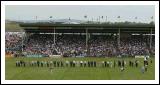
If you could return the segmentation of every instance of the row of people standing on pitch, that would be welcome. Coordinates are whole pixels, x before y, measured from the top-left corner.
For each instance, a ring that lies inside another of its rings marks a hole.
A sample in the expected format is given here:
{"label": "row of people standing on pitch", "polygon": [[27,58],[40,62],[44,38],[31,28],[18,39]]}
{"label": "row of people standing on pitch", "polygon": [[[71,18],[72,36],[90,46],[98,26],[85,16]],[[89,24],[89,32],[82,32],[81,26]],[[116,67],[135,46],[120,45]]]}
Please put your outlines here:
{"label": "row of people standing on pitch", "polygon": [[69,67],[67,66],[74,67],[78,67],[76,66],[83,67],[88,67],[86,66],[91,67],[96,67],[96,61],[66,61],[65,66]]}
{"label": "row of people standing on pitch", "polygon": [[25,67],[26,66],[26,62],[22,61],[24,60],[18,60],[20,61],[16,61],[16,67],[23,67],[21,66]]}
{"label": "row of people standing on pitch", "polygon": [[96,61],[88,61],[88,67],[96,67]]}
{"label": "row of people standing on pitch", "polygon": [[[100,62],[92,61],[73,61],[75,60],[71,61],[41,61],[37,60],[35,61],[25,62],[22,60],[18,60],[20,61],[16,61],[16,67],[20,67],[24,66],[23,67],[27,66],[34,67],[96,67],[101,65],[103,67],[117,67],[115,66],[121,67],[125,67],[126,61],[122,60],[118,60],[117,62],[115,61],[114,60],[112,64],[112,61],[103,61],[99,63]],[[130,59],[129,64],[129,66],[132,67],[138,67],[139,62],[138,60],[132,61]]]}
{"label": "row of people standing on pitch", "polygon": [[112,62],[106,61],[102,61],[102,67],[112,67]]}
{"label": "row of people standing on pitch", "polygon": [[121,67],[125,67],[126,61],[122,60],[118,60],[117,62],[115,61],[111,62],[113,61],[102,61],[102,67],[117,67],[115,66]]}
{"label": "row of people standing on pitch", "polygon": [[35,61],[25,62],[21,60],[20,61],[16,61],[16,67],[20,67],[24,66],[25,67],[27,65],[31,67],[78,67],[76,66],[84,67],[88,67],[86,66],[91,67],[96,67],[97,63],[96,65],[96,61],[64,61],[66,62],[62,61],[41,61],[37,60]]}
{"label": "row of people standing on pitch", "polygon": [[45,67],[64,67],[63,61],[32,61],[28,64],[30,64],[30,66],[34,67],[32,66]]}
{"label": "row of people standing on pitch", "polygon": [[126,61],[122,60],[118,60],[118,67],[125,67]]}
{"label": "row of people standing on pitch", "polygon": [[[138,60],[132,61],[130,59],[129,64],[130,67],[135,67],[133,66],[138,67],[139,61]],[[126,61],[122,60],[123,61],[118,60],[118,67],[124,67],[126,63]]]}
{"label": "row of people standing on pitch", "polygon": [[[16,61],[16,66],[19,67],[23,66],[26,67],[24,66],[29,65],[31,67],[79,67],[77,66],[82,67],[97,67],[99,63],[98,63],[95,61],[73,61],[75,60],[71,61],[64,61],[66,62],[62,61],[40,61],[36,60],[38,61],[25,62],[21,60],[20,61]],[[102,61],[101,65],[103,66],[101,67],[112,67],[112,61],[108,62],[110,61]],[[124,60],[121,64],[121,61],[118,61],[118,66],[123,66],[124,68]],[[116,66],[116,62],[114,60],[113,66],[115,67]]]}
{"label": "row of people standing on pitch", "polygon": [[[111,62],[113,61],[102,61],[102,67],[112,67],[110,68],[115,67],[116,67],[117,63],[116,61]],[[121,63],[118,63],[118,67],[119,65]]]}
{"label": "row of people standing on pitch", "polygon": [[53,67],[51,66],[56,67],[63,67],[64,66],[63,61],[37,61],[25,62],[22,60],[18,60],[20,61],[16,61],[16,67],[22,67],[23,66],[24,67],[28,65],[28,66],[33,67]]}
{"label": "row of people standing on pitch", "polygon": [[132,61],[130,59],[129,64],[130,67],[135,67],[133,66],[138,67],[139,61],[138,60]]}

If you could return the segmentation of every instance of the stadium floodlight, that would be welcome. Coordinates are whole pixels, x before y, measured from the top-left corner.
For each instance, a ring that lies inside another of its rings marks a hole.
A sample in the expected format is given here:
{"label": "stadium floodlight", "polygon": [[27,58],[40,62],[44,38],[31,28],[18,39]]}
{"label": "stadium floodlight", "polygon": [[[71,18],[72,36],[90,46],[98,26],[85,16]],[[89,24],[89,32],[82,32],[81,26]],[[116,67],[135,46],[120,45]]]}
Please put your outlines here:
{"label": "stadium floodlight", "polygon": [[98,22],[98,17],[97,19],[97,24]]}
{"label": "stadium floodlight", "polygon": [[100,17],[103,19],[103,16]]}
{"label": "stadium floodlight", "polygon": [[92,24],[93,22],[93,17],[92,19]]}
{"label": "stadium floodlight", "polygon": [[[49,19],[52,19],[52,16],[49,16]],[[51,20],[50,21],[51,23]]]}
{"label": "stadium floodlight", "polygon": [[71,21],[71,20],[69,16],[69,25]]}
{"label": "stadium floodlight", "polygon": [[35,16],[35,17],[36,22],[38,17],[36,16]]}
{"label": "stadium floodlight", "polygon": [[49,17],[52,18],[52,16]]}
{"label": "stadium floodlight", "polygon": [[153,16],[151,16],[152,21],[153,20]]}
{"label": "stadium floodlight", "polygon": [[137,19],[137,17],[134,18]]}
{"label": "stadium floodlight", "polygon": [[102,18],[103,20],[103,15]]}
{"label": "stadium floodlight", "polygon": [[106,17],[106,23],[107,21],[107,15]]}
{"label": "stadium floodlight", "polygon": [[100,16],[98,17],[99,19],[99,25],[100,23]]}
{"label": "stadium floodlight", "polygon": [[120,16],[116,17],[119,18],[120,18]]}
{"label": "stadium floodlight", "polygon": [[87,18],[87,15],[85,15],[84,18]]}
{"label": "stadium floodlight", "polygon": [[136,23],[137,21],[137,17],[135,17],[136,22],[135,20]]}
{"label": "stadium floodlight", "polygon": [[120,22],[120,18],[122,17],[118,16],[117,19],[118,17],[118,22]]}
{"label": "stadium floodlight", "polygon": [[[84,15],[84,18],[87,19],[87,15]],[[87,20],[86,19],[86,21],[87,21]]]}
{"label": "stadium floodlight", "polygon": [[153,19],[155,17],[151,16],[151,22],[154,22]]}

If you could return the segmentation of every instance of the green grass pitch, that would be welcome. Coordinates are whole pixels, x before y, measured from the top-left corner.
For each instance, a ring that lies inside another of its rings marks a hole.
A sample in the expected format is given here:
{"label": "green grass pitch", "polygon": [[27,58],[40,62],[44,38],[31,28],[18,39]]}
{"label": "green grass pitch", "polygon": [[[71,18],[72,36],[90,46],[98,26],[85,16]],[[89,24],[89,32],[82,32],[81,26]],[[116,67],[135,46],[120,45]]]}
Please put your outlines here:
{"label": "green grass pitch", "polygon": [[[5,58],[5,79],[8,80],[154,80],[155,78],[155,60],[154,58],[150,58],[147,72],[143,73],[141,73],[141,68],[143,65],[143,59],[136,59],[139,60],[139,65],[136,69],[136,67],[129,67],[129,60],[135,60],[135,58],[124,58],[125,62],[126,61],[125,69],[122,73],[120,70],[120,67],[116,66],[115,68],[113,67],[111,68],[103,67],[100,65],[96,67],[78,67],[80,66],[72,67],[57,67],[53,68],[52,73],[49,68],[50,67],[31,67],[27,65],[26,67],[16,67],[15,63],[17,59],[18,60],[30,61],[35,60],[44,60],[48,61],[55,60],[62,60],[60,61],[71,60],[80,61],[80,60],[84,61],[84,60],[88,61],[95,60],[96,62],[107,61],[114,61],[121,60],[121,58],[92,58],[86,57],[88,58]],[[150,61],[151,60],[154,62],[150,63]]]}

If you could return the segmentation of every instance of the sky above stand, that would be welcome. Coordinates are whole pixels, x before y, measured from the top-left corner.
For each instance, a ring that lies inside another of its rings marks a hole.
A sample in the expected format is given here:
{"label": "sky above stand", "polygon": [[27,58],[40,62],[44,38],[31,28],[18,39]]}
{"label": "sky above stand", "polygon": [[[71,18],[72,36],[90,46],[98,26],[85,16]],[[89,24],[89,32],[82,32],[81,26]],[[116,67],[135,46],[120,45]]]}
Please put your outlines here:
{"label": "sky above stand", "polygon": [[[71,19],[84,20],[97,21],[97,19],[100,15],[102,17],[103,15],[103,20],[101,17],[100,21],[111,21],[109,22],[123,21],[138,22],[142,22],[147,23],[153,21],[155,16],[155,6],[153,5],[6,5],[5,8],[5,17],[6,19],[15,20],[38,20],[63,19]],[[87,18],[83,18],[86,14]],[[119,16],[120,16],[120,18],[116,18]],[[150,18],[153,16],[153,19]],[[52,18],[49,17],[52,16]],[[137,19],[135,18],[136,16],[137,18]],[[107,20],[106,18],[107,15]]]}

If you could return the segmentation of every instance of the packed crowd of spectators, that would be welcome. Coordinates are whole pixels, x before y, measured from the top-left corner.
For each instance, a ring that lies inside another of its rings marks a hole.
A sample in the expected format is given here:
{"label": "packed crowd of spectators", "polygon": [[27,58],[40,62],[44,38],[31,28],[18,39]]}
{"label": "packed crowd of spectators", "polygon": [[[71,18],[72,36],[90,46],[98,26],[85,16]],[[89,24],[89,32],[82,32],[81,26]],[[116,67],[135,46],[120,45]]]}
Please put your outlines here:
{"label": "packed crowd of spectators", "polygon": [[52,34],[34,34],[27,37],[24,41],[23,46],[22,43],[22,37],[20,34],[16,33],[6,33],[5,45],[6,53],[11,52],[13,53],[19,51],[19,52],[23,50],[26,54],[35,55],[47,55],[45,56],[52,55],[62,55],[67,57],[72,56],[70,57],[81,56],[91,56],[95,57],[95,56],[99,57],[108,56],[113,56],[122,55],[126,56],[145,55],[154,54],[154,48],[155,50],[154,41],[154,36],[152,39],[152,47],[150,50],[149,45],[148,38],[149,37],[140,35],[138,36],[134,36],[123,38],[121,38],[120,45],[120,47],[118,46],[117,41],[117,36],[111,35],[91,35],[88,40],[88,50],[86,47],[86,35],[74,34],[62,34],[56,35],[55,44],[54,43],[54,35]]}
{"label": "packed crowd of spectators", "polygon": [[6,32],[5,35],[5,50],[6,54],[14,54],[18,52],[21,52],[22,51],[21,47],[22,49],[22,33],[18,32]]}
{"label": "packed crowd of spectators", "polygon": [[132,56],[139,55],[149,55],[149,45],[146,44],[148,44],[146,40],[147,38],[148,37],[138,36],[132,36],[128,38],[125,38],[121,39],[120,50],[121,55],[128,55],[126,56],[130,55]]}
{"label": "packed crowd of spectators", "polygon": [[54,44],[54,35],[48,34],[49,35],[43,34],[33,34],[35,35],[31,35],[28,39],[25,45],[25,50],[27,53],[28,54],[42,54],[51,55],[55,55],[59,54],[60,55],[71,56],[75,56],[79,55],[80,56],[85,56],[85,37],[82,37],[78,35],[77,36],[69,35],[62,35],[56,36],[56,41],[55,41],[56,43]]}
{"label": "packed crowd of spectators", "polygon": [[89,41],[89,46],[90,56],[113,56],[117,55],[116,50],[117,52],[117,41],[115,36],[107,35],[108,36],[104,35],[92,35],[92,36]]}

